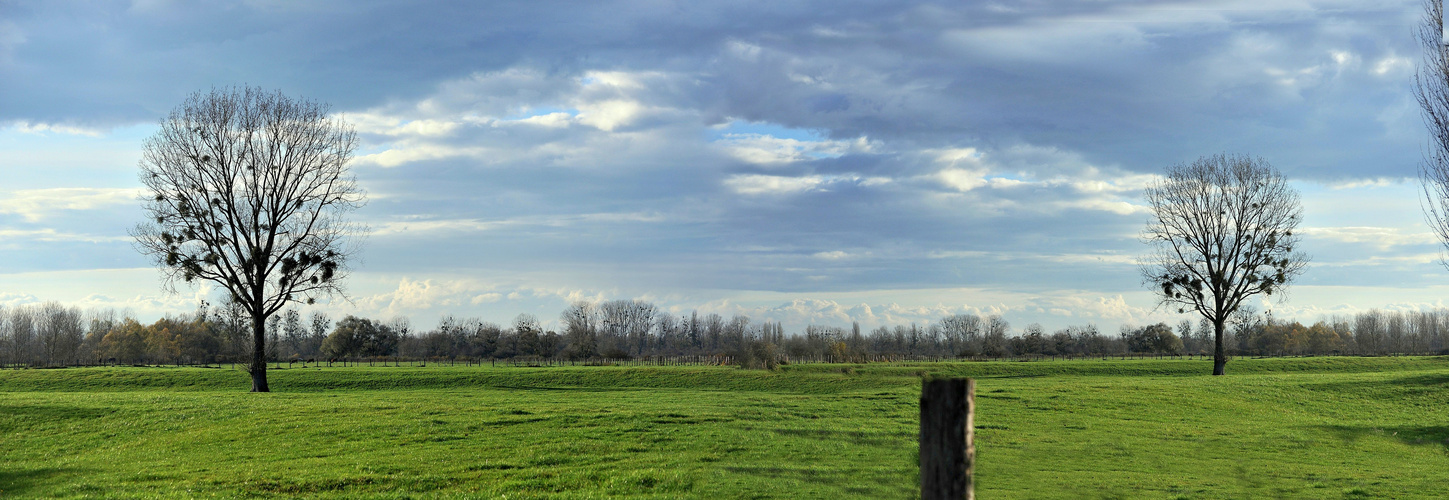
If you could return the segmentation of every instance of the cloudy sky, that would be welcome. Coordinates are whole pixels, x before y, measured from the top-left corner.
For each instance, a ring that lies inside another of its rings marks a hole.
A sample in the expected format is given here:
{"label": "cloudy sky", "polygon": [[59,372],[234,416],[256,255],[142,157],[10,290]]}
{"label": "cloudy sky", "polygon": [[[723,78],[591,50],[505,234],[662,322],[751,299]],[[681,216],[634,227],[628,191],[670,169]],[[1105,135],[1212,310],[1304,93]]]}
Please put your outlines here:
{"label": "cloudy sky", "polygon": [[1420,54],[1411,34],[1422,12],[1418,1],[1182,1],[722,2],[670,1],[488,2],[250,1],[0,2],[0,306],[54,300],[89,308],[128,308],[144,320],[192,310],[209,289],[163,293],[159,275],[133,247],[126,231],[141,219],[137,160],[158,121],[192,92],[248,84],[329,103],[362,138],[353,167],[370,200],[354,217],[370,228],[349,286],[352,301],[323,306],[336,314],[405,315],[426,329],[445,313],[506,323],[523,311],[550,322],[573,299],[642,298],[679,314],[694,310],[782,321],[785,325],[925,322],[951,313],[1001,314],[1018,327],[1037,321],[1050,329],[1093,322],[1103,329],[1184,317],[1160,311],[1137,277],[1135,259],[1148,250],[1138,237],[1148,218],[1140,190],[1170,165],[1221,152],[1259,155],[1284,172],[1303,195],[1303,245],[1313,264],[1284,301],[1258,304],[1278,316],[1304,319],[1374,308],[1425,308],[1444,305],[1449,277],[1421,213],[1415,170],[1427,135],[1409,87]]}

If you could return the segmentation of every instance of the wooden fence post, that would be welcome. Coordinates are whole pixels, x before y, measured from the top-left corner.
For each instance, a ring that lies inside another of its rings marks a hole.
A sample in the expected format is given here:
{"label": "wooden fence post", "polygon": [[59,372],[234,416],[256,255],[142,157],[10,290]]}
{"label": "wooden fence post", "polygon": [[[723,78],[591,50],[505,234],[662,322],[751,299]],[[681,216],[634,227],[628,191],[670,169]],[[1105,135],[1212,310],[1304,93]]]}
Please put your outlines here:
{"label": "wooden fence post", "polygon": [[974,380],[967,378],[924,380],[920,402],[920,424],[919,449],[921,496],[923,500],[969,500],[974,498],[972,475],[974,458]]}

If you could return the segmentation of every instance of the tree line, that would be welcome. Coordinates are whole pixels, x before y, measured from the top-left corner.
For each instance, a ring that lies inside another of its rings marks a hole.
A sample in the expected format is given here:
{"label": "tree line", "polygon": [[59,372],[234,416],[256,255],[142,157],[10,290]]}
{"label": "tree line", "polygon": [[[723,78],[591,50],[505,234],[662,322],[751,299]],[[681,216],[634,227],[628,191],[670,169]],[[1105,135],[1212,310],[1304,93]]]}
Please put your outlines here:
{"label": "tree line", "polygon": [[[744,366],[767,367],[794,361],[863,362],[878,359],[1117,355],[1121,354],[1206,355],[1214,353],[1213,326],[1205,320],[1123,327],[1115,334],[1105,334],[1090,324],[1049,331],[1034,323],[1015,331],[1001,315],[954,314],[926,324],[908,324],[862,329],[857,322],[848,327],[813,325],[787,335],[779,322],[753,321],[747,316],[691,313],[677,317],[644,300],[617,300],[601,302],[576,302],[561,313],[557,331],[544,328],[534,315],[521,314],[507,326],[474,318],[443,317],[433,329],[417,332],[404,316],[381,320],[349,316],[336,321],[318,310],[306,315],[292,308],[272,317],[266,325],[268,363],[307,362],[343,359],[495,359],[612,360],[678,356],[715,356]],[[112,309],[87,311],[52,302],[0,309],[0,366],[65,366],[83,364],[188,364],[243,363],[251,361],[251,325],[248,313],[236,305],[202,306],[192,313],[169,316],[147,325]],[[1228,351],[1237,356],[1449,354],[1449,308],[1430,311],[1371,311],[1330,317],[1309,325],[1244,310],[1232,317],[1226,332]]]}

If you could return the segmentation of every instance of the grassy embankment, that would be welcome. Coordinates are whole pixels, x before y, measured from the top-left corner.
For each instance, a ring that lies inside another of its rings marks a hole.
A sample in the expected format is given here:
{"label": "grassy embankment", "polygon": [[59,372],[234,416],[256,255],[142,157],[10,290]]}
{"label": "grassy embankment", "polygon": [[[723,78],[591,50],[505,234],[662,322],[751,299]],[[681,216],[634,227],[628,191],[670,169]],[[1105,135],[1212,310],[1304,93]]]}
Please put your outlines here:
{"label": "grassy embankment", "polygon": [[256,496],[592,498],[623,496],[666,498],[909,498],[916,494],[915,436],[920,374],[978,377],[978,491],[980,498],[1444,498],[1449,491],[1449,358],[1326,358],[1235,360],[1227,377],[1209,377],[1209,361],[1148,360],[790,366],[777,373],[717,367],[557,367],[553,368],[365,367],[273,370],[271,394],[247,394],[247,375],[224,368],[99,368],[0,372],[0,497],[237,497]]}

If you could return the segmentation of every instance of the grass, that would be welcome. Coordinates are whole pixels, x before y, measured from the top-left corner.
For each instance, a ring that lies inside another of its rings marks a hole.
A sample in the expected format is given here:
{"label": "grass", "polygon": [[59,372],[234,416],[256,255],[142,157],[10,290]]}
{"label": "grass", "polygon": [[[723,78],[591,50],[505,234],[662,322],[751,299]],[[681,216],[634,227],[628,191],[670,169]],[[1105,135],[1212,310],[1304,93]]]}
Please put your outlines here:
{"label": "grass", "polygon": [[774,373],[718,367],[363,367],[273,370],[271,394],[249,394],[246,373],[216,368],[106,368],[0,371],[0,497],[126,498],[131,497],[556,498],[910,498],[916,495],[915,435],[920,376],[977,376],[978,495],[982,498],[1441,498],[1449,495],[1449,357],[1242,359],[1229,364],[1229,377],[1206,377],[1211,362],[1175,360],[795,365]]}

